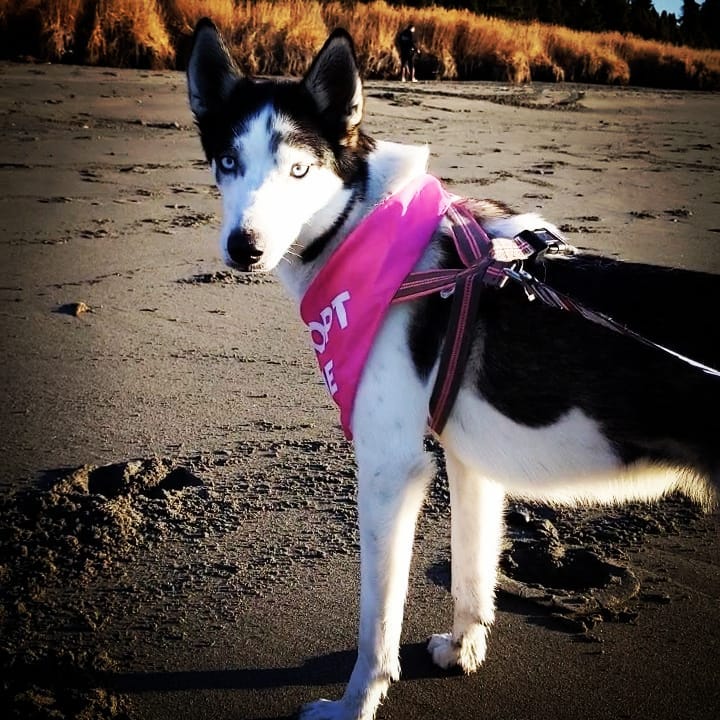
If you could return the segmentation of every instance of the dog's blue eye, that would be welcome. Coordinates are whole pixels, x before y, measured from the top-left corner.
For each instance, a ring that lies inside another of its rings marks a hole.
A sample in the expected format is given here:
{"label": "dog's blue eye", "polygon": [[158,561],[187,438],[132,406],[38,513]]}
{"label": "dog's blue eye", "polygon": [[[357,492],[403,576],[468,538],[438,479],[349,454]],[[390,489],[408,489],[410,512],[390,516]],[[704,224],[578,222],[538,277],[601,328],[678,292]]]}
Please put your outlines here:
{"label": "dog's blue eye", "polygon": [[292,165],[290,172],[291,176],[295,178],[303,178],[308,173],[310,166],[305,164],[300,163],[296,163]]}
{"label": "dog's blue eye", "polygon": [[230,155],[224,155],[220,157],[219,161],[221,169],[227,172],[235,171],[236,167],[236,161],[234,157]]}

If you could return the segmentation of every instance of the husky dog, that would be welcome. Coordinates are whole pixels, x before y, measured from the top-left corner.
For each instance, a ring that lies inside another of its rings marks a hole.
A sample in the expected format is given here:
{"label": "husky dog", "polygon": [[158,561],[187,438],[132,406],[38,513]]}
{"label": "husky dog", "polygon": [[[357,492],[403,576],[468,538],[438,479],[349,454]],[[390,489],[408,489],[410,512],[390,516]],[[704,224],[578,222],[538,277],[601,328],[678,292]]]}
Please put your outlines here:
{"label": "husky dog", "polygon": [[[720,438],[716,411],[720,405],[720,380],[676,358],[568,313],[529,301],[521,285],[510,283],[504,289],[485,289],[473,327],[473,342],[459,392],[439,439],[445,451],[451,498],[452,593],[455,611],[451,632],[433,635],[427,648],[437,666],[472,672],[484,661],[488,632],[495,615],[494,594],[506,496],[569,504],[658,498],[678,490],[705,504],[712,503],[720,475]],[[339,29],[330,36],[301,81],[255,80],[241,75],[211,20],[199,21],[188,67],[189,97],[203,147],[222,196],[223,218],[220,241],[226,263],[244,272],[275,271],[299,303],[315,278],[370,210],[427,171],[428,149],[371,139],[362,129],[363,92],[351,36]],[[429,401],[448,324],[449,298],[436,294],[390,307],[375,336],[358,385],[350,424],[357,461],[361,565],[360,629],[357,661],[342,699],[314,701],[302,709],[301,718],[372,719],[391,682],[400,676],[399,644],[415,525],[434,467],[424,449]],[[656,341],[716,367],[720,359],[718,324],[706,315],[717,303],[717,277],[624,262],[577,252],[539,258],[533,269],[550,285],[623,322]],[[509,238],[548,224],[534,214],[514,214],[501,204],[477,201],[472,210],[489,236]],[[458,256],[442,219],[415,268],[453,267]],[[363,323],[340,304],[322,317],[325,331],[336,321]]]}

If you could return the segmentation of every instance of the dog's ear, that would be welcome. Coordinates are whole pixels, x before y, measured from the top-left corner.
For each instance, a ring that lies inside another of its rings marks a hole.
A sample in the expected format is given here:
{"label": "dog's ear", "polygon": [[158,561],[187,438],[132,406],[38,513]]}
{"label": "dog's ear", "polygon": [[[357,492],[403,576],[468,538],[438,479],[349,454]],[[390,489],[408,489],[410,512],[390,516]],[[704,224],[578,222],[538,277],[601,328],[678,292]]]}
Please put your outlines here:
{"label": "dog's ear", "polygon": [[194,34],[191,54],[188,62],[187,73],[189,98],[192,111],[197,119],[218,108],[228,96],[240,73],[216,27],[210,19],[204,18],[197,22]]}
{"label": "dog's ear", "polygon": [[329,125],[338,131],[345,142],[350,144],[357,133],[363,115],[363,101],[362,86],[353,41],[349,34],[343,29],[337,29],[331,34],[314,60],[303,81],[304,85],[313,97],[321,115]]}

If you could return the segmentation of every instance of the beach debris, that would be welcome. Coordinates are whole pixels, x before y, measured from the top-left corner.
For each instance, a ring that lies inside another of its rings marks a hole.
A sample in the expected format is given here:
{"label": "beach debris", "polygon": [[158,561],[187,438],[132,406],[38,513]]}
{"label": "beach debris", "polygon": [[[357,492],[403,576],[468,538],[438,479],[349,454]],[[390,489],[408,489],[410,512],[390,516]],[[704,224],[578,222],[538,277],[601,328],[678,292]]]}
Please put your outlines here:
{"label": "beach debris", "polygon": [[276,282],[275,278],[270,274],[248,273],[239,273],[228,270],[217,270],[215,271],[195,274],[188,278],[182,278],[178,279],[178,283],[195,285],[202,284],[241,285],[271,284]]}
{"label": "beach debris", "polygon": [[214,214],[201,212],[191,212],[174,216],[170,224],[175,227],[187,227],[196,228],[209,223],[213,221],[215,218]]}
{"label": "beach debris", "polygon": [[686,218],[690,217],[694,214],[690,209],[682,207],[680,208],[669,209],[665,210],[665,214],[669,215],[675,219]]}
{"label": "beach debris", "polygon": [[84,314],[90,312],[95,312],[88,304],[83,301],[79,301],[77,302],[71,302],[60,305],[56,310],[57,313],[75,316],[75,317],[79,317]]}
{"label": "beach debris", "polygon": [[579,101],[583,99],[586,94],[584,90],[574,90],[564,97],[554,101],[550,106],[557,108],[566,108],[571,106],[575,109],[579,109],[578,105]]}

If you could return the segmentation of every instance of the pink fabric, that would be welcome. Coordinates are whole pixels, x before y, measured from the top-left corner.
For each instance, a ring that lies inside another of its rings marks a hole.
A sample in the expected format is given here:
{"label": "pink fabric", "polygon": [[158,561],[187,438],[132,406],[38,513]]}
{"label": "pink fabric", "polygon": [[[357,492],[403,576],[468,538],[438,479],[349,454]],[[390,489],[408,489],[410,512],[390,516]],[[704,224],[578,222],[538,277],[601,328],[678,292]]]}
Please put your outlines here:
{"label": "pink fabric", "polygon": [[351,422],[355,397],[365,363],[377,332],[398,288],[420,259],[443,215],[456,197],[446,192],[436,178],[426,174],[412,181],[376,207],[341,244],[311,284],[301,302],[300,314],[308,328],[326,388],[340,409],[341,424],[347,438],[352,439]]}

